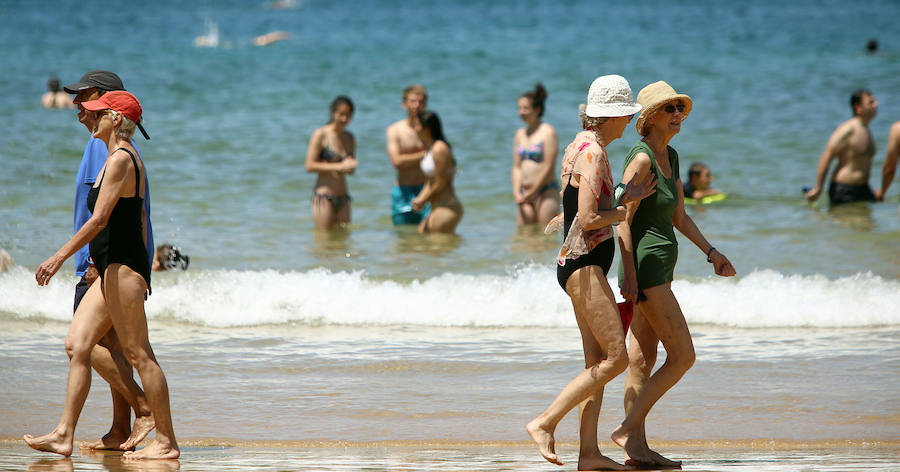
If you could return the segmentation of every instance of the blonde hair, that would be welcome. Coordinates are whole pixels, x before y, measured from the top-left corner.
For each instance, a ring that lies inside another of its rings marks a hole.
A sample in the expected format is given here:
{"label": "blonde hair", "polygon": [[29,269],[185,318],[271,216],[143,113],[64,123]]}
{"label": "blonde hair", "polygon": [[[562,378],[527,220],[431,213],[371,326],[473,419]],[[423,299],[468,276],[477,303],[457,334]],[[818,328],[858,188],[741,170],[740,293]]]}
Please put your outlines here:
{"label": "blonde hair", "polygon": [[111,118],[114,122],[117,116],[123,118],[119,125],[115,130],[116,135],[125,139],[130,139],[134,136],[136,128],[136,123],[131,120],[121,113],[114,110],[109,110]]}
{"label": "blonde hair", "polygon": [[403,92],[403,100],[405,101],[408,95],[413,93],[420,95],[427,101],[427,94],[426,90],[423,85],[417,84],[413,84],[405,88]]}
{"label": "blonde hair", "polygon": [[586,115],[586,104],[579,104],[579,116],[583,129],[593,129],[599,126],[608,121],[609,117],[590,117]]}

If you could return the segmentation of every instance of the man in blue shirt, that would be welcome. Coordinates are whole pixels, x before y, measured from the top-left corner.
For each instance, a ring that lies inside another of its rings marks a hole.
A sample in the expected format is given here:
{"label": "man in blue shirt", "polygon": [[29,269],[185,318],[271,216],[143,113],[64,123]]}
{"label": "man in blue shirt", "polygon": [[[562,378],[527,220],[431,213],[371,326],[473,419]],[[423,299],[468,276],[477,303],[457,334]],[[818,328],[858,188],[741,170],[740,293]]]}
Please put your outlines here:
{"label": "man in blue shirt", "polygon": [[[92,443],[81,445],[88,448],[124,450],[134,448],[155,426],[146,397],[131,376],[126,378],[119,372],[131,372],[131,367],[125,359],[114,330],[110,329],[91,353],[91,360],[94,368],[110,385],[113,401],[114,417],[110,431],[102,438]],[[91,136],[84,152],[77,176],[74,209],[74,233],[78,231],[92,215],[87,206],[87,196],[108,156],[108,149],[103,141]],[[108,91],[125,90],[123,83],[117,75],[108,71],[98,70],[86,73],[79,82],[64,87],[65,91],[75,95],[73,102],[78,110],[78,120],[92,133],[95,125],[95,115],[81,107],[82,102],[97,99]],[[90,260],[89,249],[87,245],[75,253],[76,275],[81,277],[75,288],[74,310],[76,311],[89,286],[100,276]],[[143,201],[146,217],[148,261],[152,264],[154,252],[152,229],[150,218],[150,202],[149,183],[145,170],[145,197]],[[135,425],[131,427],[131,408],[135,410]],[[150,139],[142,126],[137,124],[145,138]]]}

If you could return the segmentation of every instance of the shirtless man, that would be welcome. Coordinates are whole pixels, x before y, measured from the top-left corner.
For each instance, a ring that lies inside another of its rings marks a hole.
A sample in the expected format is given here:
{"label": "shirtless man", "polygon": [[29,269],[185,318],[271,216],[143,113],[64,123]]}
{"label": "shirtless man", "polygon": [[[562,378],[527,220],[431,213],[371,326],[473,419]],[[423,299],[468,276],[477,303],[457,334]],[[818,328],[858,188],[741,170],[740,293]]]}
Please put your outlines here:
{"label": "shirtless man", "polygon": [[41,97],[41,103],[44,108],[53,109],[74,108],[69,95],[62,91],[57,77],[53,76],[48,81],[47,85],[48,91]]}
{"label": "shirtless man", "polygon": [[[875,192],[875,201],[883,201],[887,191],[893,180],[900,155],[900,121],[896,121],[891,127],[889,133],[886,158],[882,170],[882,181],[881,188]],[[900,212],[900,206],[897,211]]]}
{"label": "shirtless man", "polygon": [[403,106],[409,116],[391,125],[386,129],[387,152],[392,164],[397,170],[397,178],[392,193],[392,220],[394,225],[419,224],[430,211],[430,205],[426,205],[421,211],[413,210],[411,203],[423,188],[426,178],[420,167],[420,162],[426,153],[426,149],[416,131],[417,119],[418,114],[426,108],[427,94],[424,87],[416,83],[406,88],[403,93]]}
{"label": "shirtless man", "polygon": [[878,102],[869,90],[858,90],[852,94],[850,102],[854,116],[838,126],[831,136],[819,160],[816,176],[816,185],[805,194],[807,201],[814,202],[821,193],[827,171],[832,160],[836,158],[837,162],[828,190],[829,198],[832,205],[857,201],[875,201],[875,196],[868,184],[872,161],[875,153],[875,144],[868,124],[876,117]]}

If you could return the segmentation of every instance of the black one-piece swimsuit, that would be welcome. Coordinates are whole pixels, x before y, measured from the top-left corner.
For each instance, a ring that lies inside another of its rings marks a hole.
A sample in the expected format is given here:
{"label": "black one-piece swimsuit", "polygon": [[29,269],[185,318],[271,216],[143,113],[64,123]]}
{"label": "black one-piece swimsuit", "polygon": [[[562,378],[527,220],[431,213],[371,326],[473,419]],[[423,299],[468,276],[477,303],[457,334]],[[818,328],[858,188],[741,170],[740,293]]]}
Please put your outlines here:
{"label": "black one-piece swimsuit", "polygon": [[[113,210],[107,225],[89,244],[90,256],[101,277],[105,277],[106,270],[109,265],[115,263],[120,263],[132,269],[143,277],[150,289],[150,270],[149,259],[143,237],[143,223],[142,218],[143,200],[140,196],[140,173],[134,154],[125,148],[118,148],[130,154],[135,170],[135,197],[120,197]],[[105,176],[105,169],[99,185],[91,188],[87,196],[87,207],[93,213]]]}
{"label": "black one-piece swimsuit", "polygon": [[[557,280],[565,292],[568,278],[577,270],[587,266],[594,265],[601,267],[605,276],[607,274],[611,266],[615,250],[614,238],[609,238],[599,244],[589,252],[580,256],[574,260],[566,259],[565,264],[557,266]],[[567,184],[563,194],[564,232],[564,240],[568,235],[569,229],[575,218],[578,207],[578,189]]]}

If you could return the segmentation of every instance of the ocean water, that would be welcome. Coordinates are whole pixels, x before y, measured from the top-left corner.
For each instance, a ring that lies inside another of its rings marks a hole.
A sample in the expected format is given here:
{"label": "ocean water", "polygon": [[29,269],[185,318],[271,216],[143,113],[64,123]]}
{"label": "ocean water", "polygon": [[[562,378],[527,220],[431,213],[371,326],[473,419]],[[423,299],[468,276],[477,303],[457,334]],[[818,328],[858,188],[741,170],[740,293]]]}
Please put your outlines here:
{"label": "ocean water", "polygon": [[[655,0],[628,5],[575,1],[409,3],[396,1],[296,1],[286,10],[258,1],[162,2],[143,4],[0,2],[0,58],[16,73],[2,74],[0,153],[0,243],[18,264],[0,277],[0,437],[50,431],[61,413],[67,364],[62,345],[71,312],[73,265],[68,262],[48,287],[36,287],[32,271],[70,237],[74,175],[88,136],[71,111],[42,110],[38,102],[48,75],[71,84],[89,69],[113,69],[142,101],[150,142],[137,138],[150,178],[156,243],[174,242],[192,257],[188,272],[153,274],[154,293],[146,304],[154,346],[170,382],[176,431],[183,438],[288,441],[521,441],[525,426],[582,367],[580,342],[569,302],[555,281],[554,258],[560,240],[535,228],[517,229],[509,179],[517,97],[540,80],[549,90],[545,120],[557,128],[562,148],[578,132],[577,109],[594,77],[615,72],[628,78],[634,90],[661,79],[693,97],[694,110],[672,142],[683,162],[705,161],[728,200],[687,210],[704,233],[736,265],[737,278],[716,278],[701,252],[683,238],[673,288],[692,328],[699,358],[695,367],[654,409],[647,423],[650,440],[898,441],[900,431],[900,222],[897,183],[884,203],[837,207],[804,204],[800,188],[812,184],[819,155],[835,126],[850,116],[849,95],[860,86],[871,89],[881,105],[872,126],[877,149],[870,185],[878,187],[889,125],[900,118],[900,34],[896,27],[900,4],[891,1],[695,2],[683,6]],[[429,88],[429,106],[440,113],[460,166],[455,186],[467,211],[456,236],[424,236],[390,225],[389,194],[395,176],[384,148],[384,128],[404,116],[400,92],[414,81]],[[313,232],[309,201],[315,177],[303,169],[307,140],[328,118],[328,104],[338,94],[350,95],[358,109],[348,129],[356,135],[360,167],[349,180],[354,221],[345,232]],[[97,376],[77,434],[88,439],[104,433],[109,421],[107,388]],[[621,378],[608,385],[600,429],[611,430],[621,419]],[[608,150],[615,175],[638,136],[631,127]],[[266,47],[253,47],[252,37],[280,29],[292,38]],[[194,47],[194,39],[216,24],[219,47]],[[574,414],[558,430],[562,440],[575,439]],[[862,52],[870,36],[881,41],[877,55]]]}

